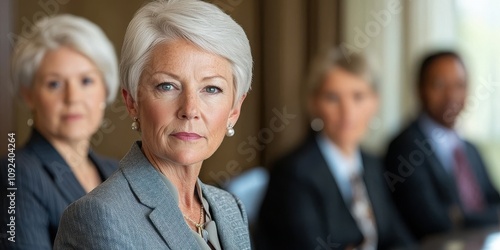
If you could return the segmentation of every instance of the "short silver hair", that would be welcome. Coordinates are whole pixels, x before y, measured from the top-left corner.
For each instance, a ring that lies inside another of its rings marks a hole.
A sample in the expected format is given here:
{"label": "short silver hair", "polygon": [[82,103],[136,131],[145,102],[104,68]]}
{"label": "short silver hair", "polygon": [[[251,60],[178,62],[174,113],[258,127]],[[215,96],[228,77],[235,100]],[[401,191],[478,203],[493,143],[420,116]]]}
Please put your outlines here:
{"label": "short silver hair", "polygon": [[236,96],[234,103],[249,91],[251,86],[252,70],[253,65],[251,51],[248,39],[243,29],[228,15],[212,4],[197,0],[156,0],[145,5],[136,12],[127,29],[125,36],[121,54],[120,71],[122,79],[122,88],[130,92],[133,98],[137,100],[137,91],[141,75],[153,49],[156,45],[178,39],[184,39],[206,51],[220,56],[228,60],[232,66]]}
{"label": "short silver hair", "polygon": [[18,91],[20,86],[31,88],[34,81],[34,77],[46,52],[50,50],[54,50],[64,46],[71,48],[88,58],[96,67],[101,73],[106,86],[107,94],[106,100],[108,104],[113,102],[117,94],[119,83],[117,59],[113,45],[102,30],[95,24],[84,18],[68,14],[63,14],[41,19],[35,23],[32,29],[32,36],[28,39],[21,37],[16,44],[13,54],[11,65],[11,74],[12,80]]}
{"label": "short silver hair", "polygon": [[314,58],[311,64],[306,82],[307,84],[306,89],[307,96],[315,95],[319,90],[324,82],[324,78],[329,71],[334,68],[340,68],[356,76],[360,77],[368,82],[375,91],[377,89],[376,82],[376,75],[374,71],[373,63],[368,59],[371,59],[362,53],[354,53],[347,55],[339,48],[332,48],[327,51],[319,54]]}

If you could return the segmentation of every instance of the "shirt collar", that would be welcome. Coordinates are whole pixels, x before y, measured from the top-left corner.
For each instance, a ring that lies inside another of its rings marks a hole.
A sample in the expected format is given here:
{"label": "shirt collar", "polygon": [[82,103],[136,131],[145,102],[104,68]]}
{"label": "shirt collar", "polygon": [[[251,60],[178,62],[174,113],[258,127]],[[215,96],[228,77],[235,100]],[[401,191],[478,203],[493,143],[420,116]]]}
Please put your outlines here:
{"label": "shirt collar", "polygon": [[454,147],[460,145],[462,140],[461,139],[457,132],[453,129],[445,127],[438,123],[434,120],[426,113],[422,113],[419,118],[419,124],[423,131],[425,135],[431,139],[435,143],[441,145],[453,146]]}
{"label": "shirt collar", "polygon": [[357,149],[353,157],[348,157],[343,154],[338,146],[333,142],[323,133],[319,133],[317,136],[317,141],[324,157],[325,157],[329,165],[335,165],[332,167],[337,168],[347,176],[349,176],[352,174],[361,174],[363,171],[360,149]]}

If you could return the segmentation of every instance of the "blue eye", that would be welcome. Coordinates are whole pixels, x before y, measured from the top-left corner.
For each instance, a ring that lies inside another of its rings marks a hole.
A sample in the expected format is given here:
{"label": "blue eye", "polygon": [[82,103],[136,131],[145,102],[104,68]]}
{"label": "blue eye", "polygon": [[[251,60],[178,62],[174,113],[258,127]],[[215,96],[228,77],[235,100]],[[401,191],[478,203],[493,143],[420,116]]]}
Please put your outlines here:
{"label": "blue eye", "polygon": [[62,84],[58,81],[51,81],[49,82],[48,83],[48,87],[51,89],[56,89],[60,87],[61,85]]}
{"label": "blue eye", "polygon": [[84,77],[82,80],[83,85],[89,85],[93,83],[94,82],[92,78],[88,77]]}
{"label": "blue eye", "polygon": [[214,86],[209,86],[205,88],[205,91],[210,94],[214,94],[222,92],[223,91],[219,88]]}
{"label": "blue eye", "polygon": [[160,90],[163,91],[170,91],[174,89],[174,85],[171,83],[165,82],[160,84],[156,87]]}

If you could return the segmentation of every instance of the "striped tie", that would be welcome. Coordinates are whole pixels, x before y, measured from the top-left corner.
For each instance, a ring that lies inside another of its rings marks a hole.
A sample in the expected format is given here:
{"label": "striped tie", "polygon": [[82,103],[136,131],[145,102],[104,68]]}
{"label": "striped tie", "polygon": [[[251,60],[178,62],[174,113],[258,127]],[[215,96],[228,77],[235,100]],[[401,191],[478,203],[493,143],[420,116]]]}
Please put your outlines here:
{"label": "striped tie", "polygon": [[351,176],[350,180],[352,191],[352,197],[351,212],[360,230],[364,237],[364,240],[360,246],[355,249],[366,250],[373,250],[377,249],[377,243],[378,239],[376,227],[374,214],[367,194],[366,188],[360,174],[356,174]]}

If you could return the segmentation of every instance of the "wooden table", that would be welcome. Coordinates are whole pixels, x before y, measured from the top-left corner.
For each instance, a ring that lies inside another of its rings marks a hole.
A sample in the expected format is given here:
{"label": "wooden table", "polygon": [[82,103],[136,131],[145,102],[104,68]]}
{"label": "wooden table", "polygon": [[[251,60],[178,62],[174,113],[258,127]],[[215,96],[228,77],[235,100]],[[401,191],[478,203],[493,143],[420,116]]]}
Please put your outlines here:
{"label": "wooden table", "polygon": [[430,237],[424,240],[420,248],[420,249],[425,250],[500,250],[500,227],[495,227],[493,228],[486,228],[469,230],[459,231],[449,233]]}

